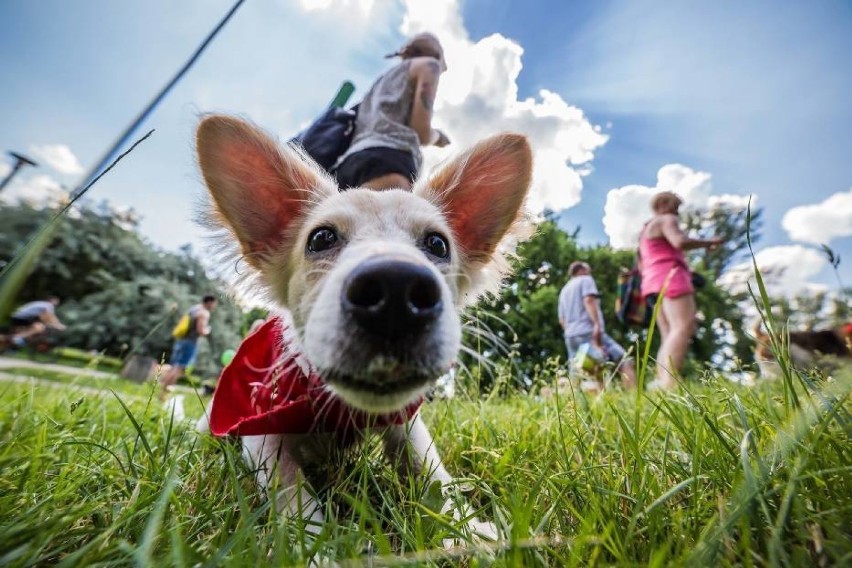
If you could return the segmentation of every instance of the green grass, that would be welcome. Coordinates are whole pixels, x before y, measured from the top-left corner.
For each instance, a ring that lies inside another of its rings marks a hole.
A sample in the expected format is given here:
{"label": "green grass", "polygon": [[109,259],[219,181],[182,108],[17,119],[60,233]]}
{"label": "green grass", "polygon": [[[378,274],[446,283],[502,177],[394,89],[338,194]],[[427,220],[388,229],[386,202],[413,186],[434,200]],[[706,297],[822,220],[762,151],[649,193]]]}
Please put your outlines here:
{"label": "green grass", "polygon": [[[849,375],[820,383],[812,393],[794,385],[798,407],[792,405],[783,380],[749,389],[715,378],[676,394],[644,396],[615,391],[593,400],[567,391],[547,401],[524,395],[478,401],[434,401],[424,412],[450,471],[463,478],[468,499],[500,528],[504,541],[492,547],[466,546],[449,556],[440,547],[442,539],[455,534],[457,523],[435,511],[441,507],[421,481],[400,480],[382,461],[376,443],[353,457],[350,466],[330,473],[335,485],[327,494],[328,521],[320,538],[307,538],[300,523],[282,519],[257,490],[233,443],[194,434],[189,423],[174,423],[152,396],[153,386],[107,381],[116,393],[93,394],[78,388],[0,382],[0,549],[0,565],[296,565],[318,554],[360,566],[370,548],[375,565],[409,564],[522,566],[653,565],[843,565],[852,561],[849,405]],[[187,412],[197,416],[201,406],[187,395]]]}
{"label": "green grass", "polygon": [[[138,383],[125,379],[114,373],[106,377],[87,374],[84,370],[77,373],[58,371],[51,368],[21,366],[0,368],[0,372],[19,377],[25,377],[56,382],[61,384],[102,389],[119,389],[125,393],[138,396],[149,396],[153,388],[153,380],[145,383]],[[190,379],[184,376],[179,380],[176,388],[178,393],[195,397],[203,396],[200,389],[201,381],[196,378]]]}
{"label": "green grass", "polygon": [[3,353],[3,357],[8,357],[37,362],[59,364],[72,367],[93,369],[100,371],[116,373],[121,369],[123,363],[120,359],[97,354],[93,354],[77,349],[66,347],[56,347],[46,353],[40,353],[25,349],[17,351],[8,351]]}
{"label": "green grass", "polygon": [[20,367],[7,367],[0,369],[0,372],[17,376],[31,377],[36,379],[47,380],[69,384],[102,388],[108,388],[114,381],[121,380],[129,389],[133,383],[128,383],[116,375],[109,377],[92,376],[88,374],[83,369],[78,373],[64,372],[42,367],[32,367],[22,366]]}

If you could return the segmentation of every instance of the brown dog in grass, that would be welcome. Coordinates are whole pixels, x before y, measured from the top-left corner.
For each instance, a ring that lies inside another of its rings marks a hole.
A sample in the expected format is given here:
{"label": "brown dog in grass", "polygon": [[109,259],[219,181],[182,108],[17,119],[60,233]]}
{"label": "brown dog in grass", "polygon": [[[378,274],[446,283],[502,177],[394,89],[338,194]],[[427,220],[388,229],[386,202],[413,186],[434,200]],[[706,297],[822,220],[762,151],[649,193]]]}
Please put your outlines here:
{"label": "brown dog in grass", "polygon": [[[509,249],[530,230],[521,209],[530,185],[532,161],[530,146],[522,135],[504,134],[487,139],[414,184],[414,191],[353,189],[341,192],[334,181],[305,155],[288,146],[281,146],[253,125],[234,117],[215,115],[204,118],[197,130],[199,164],[212,199],[212,220],[230,236],[256,277],[251,284],[291,315],[273,318],[246,339],[220,380],[209,415],[209,429],[216,435],[240,435],[244,454],[264,488],[277,476],[279,509],[307,521],[308,530],[319,530],[323,511],[308,483],[302,483],[305,471],[374,434],[382,437],[388,458],[406,475],[421,472],[447,489],[454,483],[439,457],[429,432],[417,409],[435,380],[450,368],[461,346],[460,310],[484,292],[496,290],[507,270]],[[496,537],[495,527],[471,517],[464,530],[471,536]]]}
{"label": "brown dog in grass", "polygon": [[[824,356],[829,356],[842,360],[852,358],[852,324],[840,328],[808,331],[789,332],[789,340],[788,349],[791,360],[795,367],[802,369],[806,369],[820,363],[825,363]],[[755,359],[759,367],[761,376],[768,378],[777,377],[780,373],[780,368],[777,360],[772,351],[770,336],[764,331],[762,324],[758,321],[753,329],[753,333],[756,341],[755,352]]]}

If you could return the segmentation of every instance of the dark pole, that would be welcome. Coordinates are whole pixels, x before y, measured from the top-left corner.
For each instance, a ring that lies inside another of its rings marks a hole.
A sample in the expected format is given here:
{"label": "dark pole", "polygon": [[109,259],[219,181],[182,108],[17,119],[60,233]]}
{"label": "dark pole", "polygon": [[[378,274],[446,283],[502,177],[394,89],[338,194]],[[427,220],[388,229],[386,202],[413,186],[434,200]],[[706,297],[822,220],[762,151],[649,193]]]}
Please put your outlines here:
{"label": "dark pole", "polygon": [[4,189],[22,167],[26,165],[33,166],[39,166],[35,161],[15,152],[9,151],[8,154],[14,158],[16,162],[9,174],[6,177],[0,184],[0,192]]}

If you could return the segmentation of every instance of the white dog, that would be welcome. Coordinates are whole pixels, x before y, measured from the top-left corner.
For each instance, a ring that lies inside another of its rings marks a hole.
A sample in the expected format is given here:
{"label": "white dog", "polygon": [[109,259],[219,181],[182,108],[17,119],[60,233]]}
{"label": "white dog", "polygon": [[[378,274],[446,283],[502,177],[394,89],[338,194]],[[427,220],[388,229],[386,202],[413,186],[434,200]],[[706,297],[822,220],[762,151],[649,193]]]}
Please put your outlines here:
{"label": "white dog", "polygon": [[[530,229],[521,211],[530,184],[532,160],[529,144],[523,136],[505,133],[488,139],[415,184],[414,191],[356,189],[340,192],[333,180],[307,157],[290,147],[283,147],[251,124],[230,116],[214,115],[203,119],[197,131],[197,146],[201,170],[212,197],[214,221],[232,236],[270,300],[289,310],[292,318],[273,318],[246,339],[221,378],[210,410],[209,427],[215,435],[241,435],[244,455],[257,472],[258,482],[265,487],[273,474],[280,476],[279,510],[308,520],[308,530],[320,530],[323,511],[304,481],[303,468],[336,455],[371,432],[382,436],[387,456],[406,473],[423,472],[446,487],[453,483],[416,408],[436,379],[449,370],[460,348],[461,329],[459,311],[482,293],[496,288],[506,273],[509,248]],[[468,527],[470,534],[496,538],[494,526],[473,520]]]}

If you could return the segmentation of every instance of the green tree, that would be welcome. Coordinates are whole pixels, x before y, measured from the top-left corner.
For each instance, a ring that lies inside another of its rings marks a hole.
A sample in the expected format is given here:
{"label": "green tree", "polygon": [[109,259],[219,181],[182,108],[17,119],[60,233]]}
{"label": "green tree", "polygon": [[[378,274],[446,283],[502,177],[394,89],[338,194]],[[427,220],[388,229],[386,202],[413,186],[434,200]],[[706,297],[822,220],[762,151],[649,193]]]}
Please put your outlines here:
{"label": "green tree", "polygon": [[714,250],[704,249],[694,250],[690,254],[694,266],[699,266],[714,280],[718,279],[725,270],[748,256],[748,234],[750,233],[752,243],[756,243],[762,236],[763,216],[763,208],[755,208],[751,210],[750,222],[748,218],[748,209],[727,203],[717,203],[707,208],[688,210],[681,217],[684,230],[691,236],[704,239],[715,237],[723,238],[725,242]]}
{"label": "green tree", "polygon": [[[73,215],[63,217],[52,245],[39,258],[21,293],[20,303],[54,294],[63,299],[57,314],[69,328],[63,334],[63,343],[80,349],[103,351],[112,355],[125,355],[131,350],[158,358],[168,357],[172,343],[170,332],[180,315],[206,293],[215,293],[220,303],[211,316],[212,333],[208,341],[201,341],[196,369],[208,375],[218,374],[219,356],[224,349],[237,347],[240,339],[241,311],[226,295],[222,283],[208,276],[203,266],[188,246],[175,253],[160,250],[139,236],[132,216],[101,203],[76,208]],[[21,204],[0,206],[0,265],[8,262],[28,238],[54,213],[50,210]]]}
{"label": "green tree", "polygon": [[831,315],[830,324],[833,327],[838,327],[852,322],[852,295],[852,288],[843,288],[837,293],[832,295],[830,299],[830,311]]}
{"label": "green tree", "polygon": [[803,290],[790,297],[781,296],[772,298],[773,313],[778,321],[782,322],[794,331],[811,331],[821,329],[841,327],[849,322],[852,315],[852,304],[850,304],[850,289],[842,289],[838,291],[817,290]]}

